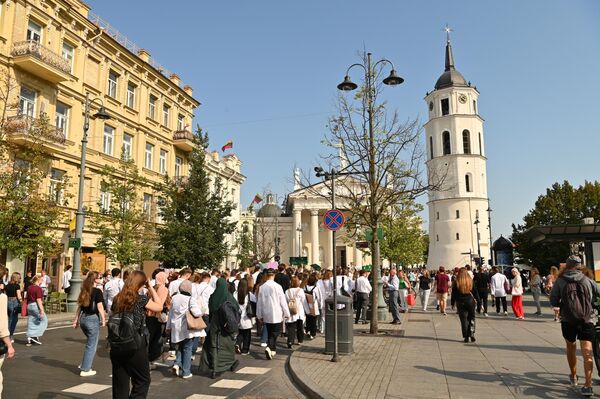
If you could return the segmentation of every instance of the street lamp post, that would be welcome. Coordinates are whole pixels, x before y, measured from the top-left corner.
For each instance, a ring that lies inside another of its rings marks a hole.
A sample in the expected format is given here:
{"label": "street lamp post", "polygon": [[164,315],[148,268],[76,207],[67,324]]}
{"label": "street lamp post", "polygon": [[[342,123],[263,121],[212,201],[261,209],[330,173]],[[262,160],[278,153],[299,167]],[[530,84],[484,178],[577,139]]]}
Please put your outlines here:
{"label": "street lamp post", "polygon": [[490,258],[490,266],[494,266],[495,262],[494,259],[493,246],[492,235],[491,214],[492,210],[490,206],[489,205],[489,199],[488,201],[488,209],[486,210],[488,214],[488,222],[489,238]]}
{"label": "street lamp post", "polygon": [[479,231],[478,227],[480,223],[479,217],[477,214],[474,223],[476,227],[477,243],[477,248],[479,261],[479,265],[483,264],[482,263],[481,261],[481,257],[480,238]]}
{"label": "street lamp post", "polygon": [[298,257],[301,257],[301,242],[302,226],[300,225],[299,224],[296,228],[296,230],[298,234]]}
{"label": "street lamp post", "polygon": [[[382,59],[378,61],[373,65],[371,59],[372,54],[367,52],[367,66],[357,63],[350,66],[347,70],[343,82],[336,87],[343,91],[350,91],[354,90],[359,86],[352,82],[349,76],[350,69],[354,67],[360,67],[364,70],[365,76],[365,93],[367,101],[368,123],[369,134],[368,157],[368,172],[370,203],[370,216],[372,235],[371,245],[372,251],[372,263],[373,281],[374,285],[371,298],[372,309],[377,309],[378,301],[378,289],[377,285],[380,284],[380,245],[378,235],[378,214],[375,190],[377,184],[376,177],[376,154],[373,116],[375,111],[374,110],[375,70],[377,65],[388,63],[392,67],[389,76],[382,80],[385,85],[395,86],[403,83],[404,79],[398,76],[392,62],[386,59]],[[377,333],[378,327],[378,318],[374,316],[372,311],[370,333]]]}
{"label": "street lamp post", "polygon": [[77,240],[77,245],[74,249],[73,260],[73,273],[70,282],[71,289],[67,302],[67,309],[74,312],[77,308],[77,302],[81,287],[82,282],[81,273],[81,245],[83,230],[84,218],[83,201],[84,195],[85,177],[86,149],[87,145],[90,115],[90,107],[92,103],[99,102],[100,106],[98,112],[93,115],[96,118],[103,120],[111,119],[108,115],[101,99],[97,98],[90,100],[88,92],[85,99],[84,112],[83,137],[81,143],[81,153],[79,182],[78,201],[76,215],[75,239]]}

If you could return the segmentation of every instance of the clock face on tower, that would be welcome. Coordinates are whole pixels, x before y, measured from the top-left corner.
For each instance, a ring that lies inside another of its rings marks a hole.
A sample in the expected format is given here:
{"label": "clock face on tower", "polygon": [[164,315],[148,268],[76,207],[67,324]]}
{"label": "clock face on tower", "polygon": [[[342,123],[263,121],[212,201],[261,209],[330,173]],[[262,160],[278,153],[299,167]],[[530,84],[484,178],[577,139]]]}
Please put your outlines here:
{"label": "clock face on tower", "polygon": [[467,99],[467,96],[464,94],[460,94],[458,98],[461,104],[462,102],[462,104],[466,103]]}

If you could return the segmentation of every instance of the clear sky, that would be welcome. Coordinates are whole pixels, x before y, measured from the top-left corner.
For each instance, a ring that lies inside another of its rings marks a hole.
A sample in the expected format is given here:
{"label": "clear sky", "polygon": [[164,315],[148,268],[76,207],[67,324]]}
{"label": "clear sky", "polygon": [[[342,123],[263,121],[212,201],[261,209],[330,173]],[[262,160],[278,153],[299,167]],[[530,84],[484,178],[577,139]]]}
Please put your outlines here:
{"label": "clear sky", "polygon": [[212,149],[219,149],[228,139],[234,140],[234,152],[241,158],[247,179],[242,188],[242,204],[249,205],[255,193],[267,190],[283,195],[292,188],[292,172],[295,165],[309,171],[325,151],[320,141],[326,132],[327,118],[333,114],[337,88],[348,65],[358,61],[357,52],[364,49],[373,53],[375,60],[384,57],[393,61],[405,84],[385,90],[385,99],[406,118],[428,117],[423,95],[432,89],[444,66],[445,33],[441,30],[447,22],[454,30],[452,37],[456,68],[480,90],[479,113],[485,119],[484,130],[488,160],[488,190],[491,201],[493,237],[510,234],[512,222],[520,222],[540,194],[555,181],[568,180],[575,184],[600,178],[600,148],[600,0],[423,1],[275,0],[186,1],[128,0],[86,0],[93,10],[139,46],[148,49],[154,58],[194,88],[194,96],[202,102],[194,121],[209,131]]}

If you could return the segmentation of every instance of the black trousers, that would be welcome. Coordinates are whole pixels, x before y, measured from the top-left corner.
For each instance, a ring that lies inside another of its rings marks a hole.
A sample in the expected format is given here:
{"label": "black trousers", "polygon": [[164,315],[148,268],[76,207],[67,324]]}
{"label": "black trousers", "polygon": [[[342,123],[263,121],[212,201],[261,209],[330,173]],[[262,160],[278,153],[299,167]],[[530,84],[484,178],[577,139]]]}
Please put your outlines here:
{"label": "black trousers", "polygon": [[462,337],[467,338],[475,335],[475,302],[473,298],[469,298],[469,299],[463,302],[457,302],[457,311],[460,321],[461,325]]}
{"label": "black trousers", "polygon": [[295,322],[286,323],[287,333],[287,341],[288,345],[292,345],[297,338],[297,343],[302,343],[304,336],[304,327],[303,329],[304,321],[300,319]]}
{"label": "black trousers", "polygon": [[243,353],[248,353],[250,349],[251,337],[251,328],[247,329],[239,329],[239,331],[238,335],[236,339],[236,345],[240,346],[242,354]]}
{"label": "black trousers", "polygon": [[153,316],[146,316],[146,325],[149,334],[148,339],[148,353],[149,361],[154,361],[158,359],[162,354],[163,350],[163,343],[164,341],[162,336],[163,332],[163,324],[159,322],[157,318]]}
{"label": "black trousers", "polygon": [[488,306],[488,292],[489,291],[486,290],[482,291],[478,291],[478,296],[480,297],[476,300],[477,302],[477,313],[481,313],[482,307],[485,314],[486,312],[487,314]]}
{"label": "black trousers", "polygon": [[265,325],[267,329],[268,337],[268,341],[267,339],[268,346],[272,351],[276,351],[276,343],[277,339],[281,332],[281,329],[282,323],[265,323]]}
{"label": "black trousers", "polygon": [[317,332],[317,318],[321,316],[307,315],[306,316],[306,327],[307,333],[313,337],[315,337]]}
{"label": "black trousers", "polygon": [[507,312],[507,303],[506,296],[502,297],[495,297],[496,314],[500,312],[500,302],[502,302],[503,312]]}
{"label": "black trousers", "polygon": [[[132,355],[124,357],[118,357],[111,354],[112,372],[112,385],[113,399],[146,399],[151,382],[148,357],[148,351],[145,345]],[[131,392],[130,390],[130,380],[132,387]]]}
{"label": "black trousers", "polygon": [[367,311],[369,299],[369,294],[365,293],[362,293],[358,292],[357,295],[357,299],[356,312],[355,323],[358,323],[359,319],[366,321]]}

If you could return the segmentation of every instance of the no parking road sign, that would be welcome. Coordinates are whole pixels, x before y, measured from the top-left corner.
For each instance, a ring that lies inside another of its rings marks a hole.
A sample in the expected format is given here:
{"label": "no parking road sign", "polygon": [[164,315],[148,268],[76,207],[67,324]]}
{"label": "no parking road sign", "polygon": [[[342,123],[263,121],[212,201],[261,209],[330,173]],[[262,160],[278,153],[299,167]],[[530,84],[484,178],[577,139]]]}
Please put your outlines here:
{"label": "no parking road sign", "polygon": [[344,224],[345,220],[344,216],[342,212],[336,209],[331,209],[326,212],[323,217],[324,224],[326,229],[333,231],[338,231]]}

